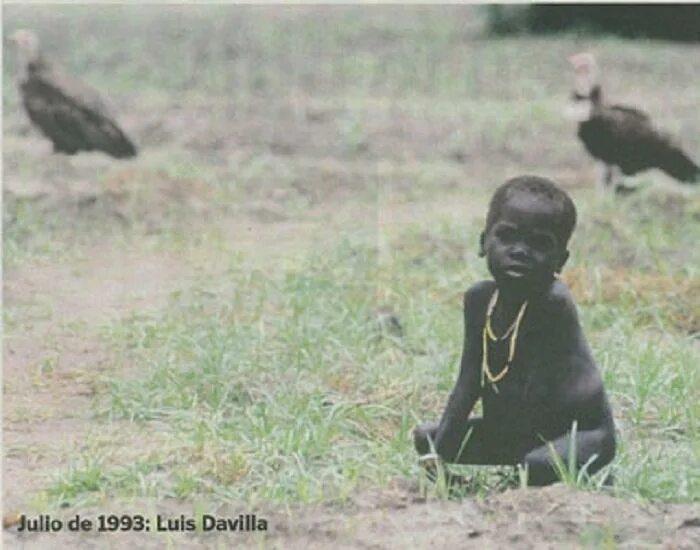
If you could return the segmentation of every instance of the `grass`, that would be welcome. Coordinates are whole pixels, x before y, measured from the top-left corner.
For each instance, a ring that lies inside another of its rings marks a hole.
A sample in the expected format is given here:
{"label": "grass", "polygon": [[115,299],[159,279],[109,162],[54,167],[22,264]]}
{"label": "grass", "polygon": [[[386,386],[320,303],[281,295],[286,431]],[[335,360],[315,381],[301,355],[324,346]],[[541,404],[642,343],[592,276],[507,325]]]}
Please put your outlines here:
{"label": "grass", "polygon": [[[372,277],[357,277],[357,266],[370,265],[374,252],[349,244],[334,258],[316,259],[317,268],[286,274],[279,280],[268,280],[262,273],[231,275],[232,287],[174,307],[172,316],[151,323],[129,322],[118,337],[129,342],[137,354],[144,349],[169,349],[168,356],[147,367],[155,375],[137,386],[128,381],[113,385],[108,411],[112,416],[173,422],[190,435],[182,451],[206,463],[198,488],[207,482],[230,497],[275,500],[294,498],[317,500],[325,494],[338,497],[337,490],[374,467],[386,481],[399,470],[401,439],[393,433],[397,426],[406,438],[413,422],[408,409],[400,403],[408,384],[396,376],[403,366],[397,358],[405,356],[394,344],[380,340],[371,312],[378,290]],[[240,456],[239,469],[220,471],[217,464]],[[258,488],[248,496],[243,482],[231,483],[239,477],[250,481]],[[336,263],[352,260],[339,274]],[[198,318],[196,327],[182,320]],[[203,326],[199,314],[209,319]]]}
{"label": "grass", "polygon": [[[111,328],[113,342],[128,346],[145,373],[137,379],[112,381],[104,403],[106,416],[140,422],[159,421],[170,427],[179,443],[179,465],[163,478],[161,490],[177,485],[190,496],[209,491],[223,499],[288,502],[338,499],[357,486],[382,485],[395,478],[416,476],[415,457],[408,440],[416,418],[437,417],[454,380],[462,327],[457,294],[467,283],[484,277],[484,268],[466,243],[477,242],[474,227],[444,227],[426,236],[419,227],[395,244],[392,262],[380,262],[376,246],[356,238],[313,256],[297,269],[281,273],[232,272],[219,287],[201,288],[179,298],[162,316],[132,319]],[[582,308],[583,321],[613,401],[620,432],[620,452],[615,464],[616,492],[659,500],[696,500],[699,489],[697,475],[698,406],[696,397],[700,386],[697,370],[689,367],[697,362],[696,337],[676,327],[676,309],[659,307],[651,318],[646,305],[624,296]],[[382,337],[372,313],[380,302],[396,309],[407,334],[400,340]],[[649,222],[635,209],[623,214],[630,230],[643,235]],[[601,259],[590,256],[580,263],[574,251],[577,270],[588,274],[595,285],[595,270]],[[655,258],[675,237],[671,233],[650,244],[644,254]],[[668,290],[662,281],[658,288],[643,287],[647,301]],[[688,275],[685,263],[665,264],[668,271]],[[604,233],[583,223],[582,234],[601,239]],[[186,485],[178,482],[178,468],[192,468]],[[442,243],[442,254],[425,253],[436,242]],[[625,247],[624,240],[599,253],[614,255],[614,246]]]}
{"label": "grass", "polygon": [[[103,381],[96,426],[119,420],[153,429],[163,436],[128,465],[115,460],[108,444],[77,458],[50,486],[46,497],[56,504],[103,496],[150,496],[286,503],[338,500],[361,488],[419,476],[409,434],[417,420],[438,417],[455,379],[462,334],[461,291],[488,273],[475,251],[487,198],[493,186],[516,173],[539,172],[570,185],[588,185],[587,160],[560,112],[568,93],[566,54],[592,47],[601,57],[611,97],[640,103],[694,152],[700,149],[695,121],[700,67],[694,46],[561,36],[544,39],[488,39],[475,32],[472,8],[354,8],[288,8],[177,6],[4,7],[3,32],[25,25],[36,29],[58,58],[92,84],[111,93],[145,152],[130,165],[51,161],[24,145],[28,131],[9,77],[4,81],[4,135],[9,137],[5,179],[18,186],[32,180],[67,186],[67,195],[54,202],[15,197],[4,204],[4,263],[17,268],[96,245],[194,247],[232,267],[226,274],[179,292],[164,311],[133,315],[102,330],[124,365],[138,365],[138,375],[111,372]],[[698,428],[699,232],[697,199],[655,186],[621,202],[574,190],[580,221],[571,244],[572,258],[563,275],[576,296],[584,326],[612,399],[620,433],[614,492],[640,499],[694,501],[699,498]],[[228,244],[216,221],[245,219],[251,209],[270,204],[292,221],[351,213],[351,224],[324,226],[310,254],[299,254],[289,266],[274,252],[276,269],[257,269]],[[378,236],[376,218],[389,201],[426,207],[383,242]],[[502,470],[467,468],[477,493],[487,493],[500,485]],[[405,336],[387,335],[375,317],[379,306],[390,306],[401,320]],[[448,199],[465,204],[463,219],[450,218],[440,210]],[[8,308],[5,324],[23,327],[21,311]],[[96,200],[86,202],[69,187],[86,185]],[[607,540],[606,533],[590,533],[587,538]]]}

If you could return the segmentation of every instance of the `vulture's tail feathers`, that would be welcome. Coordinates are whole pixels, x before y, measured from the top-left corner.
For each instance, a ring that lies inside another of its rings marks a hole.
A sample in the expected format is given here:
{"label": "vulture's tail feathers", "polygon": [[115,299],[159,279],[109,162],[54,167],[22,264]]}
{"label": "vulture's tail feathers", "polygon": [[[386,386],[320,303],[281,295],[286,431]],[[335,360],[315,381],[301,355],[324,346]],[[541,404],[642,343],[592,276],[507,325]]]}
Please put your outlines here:
{"label": "vulture's tail feathers", "polygon": [[109,152],[113,157],[118,158],[126,158],[133,157],[137,155],[137,150],[134,144],[124,135],[122,140],[112,146]]}
{"label": "vulture's tail feathers", "polygon": [[110,155],[115,158],[127,158],[136,156],[138,152],[136,147],[126,134],[115,124],[109,123],[101,127],[103,133],[96,137],[96,143],[99,143],[98,147]]}
{"label": "vulture's tail feathers", "polygon": [[660,168],[668,174],[679,181],[692,184],[696,184],[700,183],[700,167],[687,155],[679,147],[668,147],[664,152]]}

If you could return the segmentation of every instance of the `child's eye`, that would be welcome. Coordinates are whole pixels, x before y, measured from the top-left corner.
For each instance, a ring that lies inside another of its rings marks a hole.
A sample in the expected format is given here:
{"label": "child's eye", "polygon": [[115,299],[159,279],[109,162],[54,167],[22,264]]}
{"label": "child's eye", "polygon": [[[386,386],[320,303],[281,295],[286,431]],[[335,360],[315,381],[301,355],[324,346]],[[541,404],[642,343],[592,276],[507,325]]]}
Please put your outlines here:
{"label": "child's eye", "polygon": [[505,241],[509,241],[513,240],[516,236],[516,232],[514,228],[505,226],[497,229],[496,234],[498,238]]}
{"label": "child's eye", "polygon": [[555,247],[555,243],[551,236],[542,234],[536,234],[531,236],[530,241],[532,246],[541,250],[549,251]]}

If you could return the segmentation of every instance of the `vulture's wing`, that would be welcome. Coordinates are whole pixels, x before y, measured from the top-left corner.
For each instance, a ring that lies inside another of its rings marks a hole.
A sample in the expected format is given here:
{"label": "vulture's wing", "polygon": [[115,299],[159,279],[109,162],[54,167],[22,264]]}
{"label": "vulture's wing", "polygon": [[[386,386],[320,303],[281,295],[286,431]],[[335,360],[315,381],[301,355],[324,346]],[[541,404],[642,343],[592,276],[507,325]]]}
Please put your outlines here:
{"label": "vulture's wing", "polygon": [[700,180],[700,169],[693,161],[680,147],[670,135],[655,128],[647,114],[637,109],[617,105],[606,109],[606,113],[610,118],[616,141],[625,144],[623,148],[627,149],[644,158],[649,167],[659,168],[679,181],[688,182],[696,182]]}
{"label": "vulture's wing", "polygon": [[99,150],[118,158],[130,157],[135,155],[137,151],[134,145],[114,120],[107,106],[97,92],[56,67],[46,68],[40,70],[32,71],[22,83],[20,87],[25,107],[30,118],[54,143],[54,150],[70,154],[83,150]]}

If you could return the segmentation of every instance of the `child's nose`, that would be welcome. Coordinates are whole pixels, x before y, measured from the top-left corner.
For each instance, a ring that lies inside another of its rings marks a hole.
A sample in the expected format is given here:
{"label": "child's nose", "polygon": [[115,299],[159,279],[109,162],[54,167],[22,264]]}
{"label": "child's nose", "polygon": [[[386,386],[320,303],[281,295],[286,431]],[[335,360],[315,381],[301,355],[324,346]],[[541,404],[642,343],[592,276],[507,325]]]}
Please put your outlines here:
{"label": "child's nose", "polygon": [[510,256],[514,259],[519,260],[524,260],[529,258],[529,252],[527,246],[523,243],[515,243],[512,247],[510,252]]}

